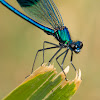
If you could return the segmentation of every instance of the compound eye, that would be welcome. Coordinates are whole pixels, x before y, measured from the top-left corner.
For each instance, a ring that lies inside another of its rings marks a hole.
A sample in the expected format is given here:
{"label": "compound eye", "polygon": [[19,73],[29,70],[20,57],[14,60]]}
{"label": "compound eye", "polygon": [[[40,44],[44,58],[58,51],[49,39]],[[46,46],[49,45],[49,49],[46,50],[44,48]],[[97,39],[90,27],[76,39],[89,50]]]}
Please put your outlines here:
{"label": "compound eye", "polygon": [[83,47],[83,43],[81,41],[77,41],[76,43],[79,48],[81,49]]}

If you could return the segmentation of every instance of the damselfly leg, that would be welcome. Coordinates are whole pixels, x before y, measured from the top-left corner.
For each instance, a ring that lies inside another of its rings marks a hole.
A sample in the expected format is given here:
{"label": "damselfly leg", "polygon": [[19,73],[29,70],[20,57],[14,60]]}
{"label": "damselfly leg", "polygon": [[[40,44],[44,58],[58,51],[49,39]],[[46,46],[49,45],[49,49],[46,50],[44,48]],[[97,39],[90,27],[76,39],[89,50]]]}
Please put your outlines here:
{"label": "damselfly leg", "polygon": [[[59,48],[60,46],[56,44],[46,41],[44,41],[43,45],[43,49],[39,49],[36,54],[33,64],[31,74],[33,73],[33,70],[35,63],[37,57],[39,52],[42,51],[43,51],[43,62],[41,63],[44,63],[44,51],[47,50],[54,49],[55,48]],[[44,44],[47,43],[53,45],[55,46],[53,47],[44,48]]]}
{"label": "damselfly leg", "polygon": [[[38,54],[40,51],[44,51],[44,50],[50,50],[50,49],[58,48],[58,46],[50,47],[49,48],[40,49],[37,52],[34,60],[34,59],[33,66],[32,66],[31,75],[33,73],[34,65],[35,65],[35,62],[38,55]],[[29,77],[30,75],[27,75],[25,78]],[[45,57],[43,56],[43,57]],[[43,58],[44,59],[44,58]]]}
{"label": "damselfly leg", "polygon": [[73,52],[71,52],[71,58],[70,62],[76,72],[76,69],[72,62],[73,58]]}
{"label": "damselfly leg", "polygon": [[[44,41],[43,46],[43,60],[42,65],[44,62],[44,51],[45,47],[44,49],[45,44],[49,44],[53,45],[57,48],[61,47],[60,46],[56,44],[46,41]],[[51,49],[51,48],[50,47],[50,49]]]}
{"label": "damselfly leg", "polygon": [[48,65],[50,65],[50,63],[53,59],[60,51],[63,47],[59,47],[61,48],[54,54],[50,60],[49,59]]}
{"label": "damselfly leg", "polygon": [[[60,54],[56,59],[56,60],[58,64],[62,70],[65,76],[65,80],[67,80],[67,78],[63,68],[63,65],[66,57],[69,49],[67,49],[67,50]],[[58,58],[62,56],[64,53],[65,55],[62,61],[62,62],[61,66],[58,61]]]}

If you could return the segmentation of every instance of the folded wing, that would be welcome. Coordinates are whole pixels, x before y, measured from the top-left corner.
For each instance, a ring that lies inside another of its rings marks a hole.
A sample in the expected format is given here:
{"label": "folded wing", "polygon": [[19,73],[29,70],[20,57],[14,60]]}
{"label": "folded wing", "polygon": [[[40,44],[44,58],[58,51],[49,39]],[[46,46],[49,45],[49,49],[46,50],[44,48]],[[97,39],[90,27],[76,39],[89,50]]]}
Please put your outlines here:
{"label": "folded wing", "polygon": [[62,27],[64,25],[63,22],[61,15],[59,12],[59,11],[53,1],[54,0],[17,0],[20,5],[22,8],[32,19],[45,26],[53,29]]}

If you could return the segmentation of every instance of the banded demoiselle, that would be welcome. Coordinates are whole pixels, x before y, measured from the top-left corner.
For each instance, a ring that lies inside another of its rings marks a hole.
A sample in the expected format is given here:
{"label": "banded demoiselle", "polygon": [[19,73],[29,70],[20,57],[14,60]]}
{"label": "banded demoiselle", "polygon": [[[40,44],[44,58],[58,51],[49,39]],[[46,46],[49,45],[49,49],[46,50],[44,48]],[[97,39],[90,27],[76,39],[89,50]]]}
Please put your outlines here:
{"label": "banded demoiselle", "polygon": [[[83,46],[83,43],[80,41],[76,41],[76,42],[71,39],[68,29],[66,26],[64,26],[63,20],[60,13],[55,4],[53,1],[54,0],[17,0],[17,1],[21,7],[30,17],[30,18],[20,12],[10,5],[5,1],[4,0],[0,0],[1,3],[15,13],[32,24],[44,31],[47,35],[51,35],[59,42],[59,46],[58,44],[56,44],[46,41],[44,41],[43,45],[43,49],[38,50],[35,57],[33,64],[32,70],[31,74],[33,72],[33,68],[38,54],[38,52],[43,51],[43,64],[44,62],[44,51],[50,49],[59,48],[58,50],[52,57],[49,61],[48,64],[50,64],[50,63],[53,59],[58,53],[59,52],[64,48],[66,48],[67,49],[63,52],[57,57],[56,56],[56,60],[58,64],[62,70],[65,75],[65,73],[63,67],[64,62],[66,57],[69,50],[71,50],[71,61],[70,59],[71,64],[76,72],[76,69],[72,62],[73,58],[73,53],[74,51],[77,55],[80,52]],[[61,64],[58,62],[58,58],[62,56],[63,54],[64,56],[64,57]],[[45,43],[53,45],[52,47],[45,48],[44,45]]]}

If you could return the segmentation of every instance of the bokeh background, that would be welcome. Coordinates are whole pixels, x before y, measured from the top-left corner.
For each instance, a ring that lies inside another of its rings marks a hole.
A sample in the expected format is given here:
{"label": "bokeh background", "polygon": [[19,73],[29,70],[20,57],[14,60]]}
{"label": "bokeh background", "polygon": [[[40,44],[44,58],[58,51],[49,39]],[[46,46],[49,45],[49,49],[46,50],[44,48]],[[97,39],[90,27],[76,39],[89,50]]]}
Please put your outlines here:
{"label": "bokeh background", "polygon": [[[70,32],[71,36],[73,40],[81,40],[84,44],[84,46],[82,50],[79,54],[74,54],[73,62],[77,69],[77,70],[80,68],[82,72],[82,83],[76,94],[73,96],[72,100],[100,100],[100,48],[100,0],[54,0],[63,18],[64,23],[68,28]],[[16,15],[9,10],[1,4],[0,5],[0,99],[1,99],[5,96],[11,91],[24,81],[25,77],[26,76],[30,74],[33,61],[37,50],[42,48],[43,41],[49,41],[58,44],[58,41],[55,40],[54,37],[46,35],[44,32],[29,23]],[[68,79],[74,79],[75,75],[75,73],[69,61],[70,61],[70,51],[66,59],[64,66],[65,68],[68,64],[70,67],[70,71],[68,75]],[[55,50],[47,51],[45,53],[45,62],[47,62],[57,50],[56,48]],[[24,13],[16,1],[17,0],[5,0],[19,10]],[[40,53],[37,59],[35,69],[40,66],[40,65],[42,61],[42,53]],[[56,63],[55,58],[52,62],[53,65],[53,62],[58,72],[60,72],[61,71],[59,67]],[[46,45],[47,48],[50,45]],[[62,58],[58,60],[60,61]]]}

